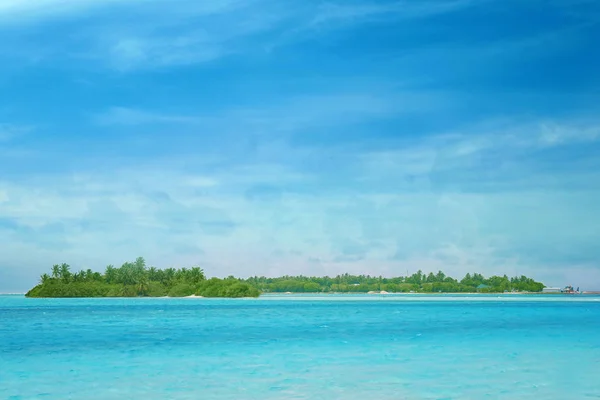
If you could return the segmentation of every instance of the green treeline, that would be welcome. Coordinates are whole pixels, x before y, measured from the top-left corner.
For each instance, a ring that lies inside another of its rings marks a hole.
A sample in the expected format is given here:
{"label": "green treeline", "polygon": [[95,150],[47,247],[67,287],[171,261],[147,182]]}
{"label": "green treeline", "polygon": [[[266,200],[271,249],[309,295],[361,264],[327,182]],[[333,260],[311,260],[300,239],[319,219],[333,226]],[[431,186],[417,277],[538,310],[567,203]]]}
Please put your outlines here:
{"label": "green treeline", "polygon": [[420,271],[406,277],[387,278],[365,275],[351,275],[347,274],[329,277],[284,276],[276,278],[256,277],[241,279],[230,277],[223,279],[215,278],[207,279],[202,269],[198,267],[177,269],[169,268],[163,270],[152,267],[147,267],[144,259],[140,257],[133,262],[127,262],[118,268],[111,265],[107,266],[103,274],[89,269],[85,271],[73,272],[68,264],[54,265],[50,275],[42,274],[39,284],[25,295],[31,297],[136,297],[141,296],[164,297],[183,297],[193,295],[208,297],[257,297],[261,293],[361,293],[385,291],[391,293],[464,293],[481,292],[485,293],[520,292],[540,292],[544,288],[543,284],[525,276],[509,278],[505,275],[486,278],[479,273],[468,274],[460,281],[446,275],[442,272],[425,274]]}
{"label": "green treeline", "polygon": [[506,291],[533,292],[540,292],[545,286],[541,283],[525,276],[510,278],[506,276],[494,276],[487,278],[478,273],[468,274],[460,281],[446,275],[442,272],[425,274],[421,270],[410,276],[390,278],[360,275],[339,275],[333,278],[327,277],[286,276],[277,278],[255,277],[247,279],[246,282],[257,288],[262,292],[286,292],[301,293],[324,292],[353,293],[364,293],[374,291],[384,291],[392,293],[406,293],[410,292],[431,293],[470,293],[474,292],[493,293],[501,293]]}
{"label": "green treeline", "polygon": [[194,295],[206,297],[258,297],[260,293],[254,286],[232,277],[225,279],[212,278],[207,280],[203,271],[200,267],[175,269],[169,268],[163,270],[153,267],[147,268],[143,258],[139,257],[133,262],[126,262],[119,269],[111,265],[106,267],[104,274],[90,270],[72,273],[69,264],[53,265],[51,275],[43,274],[40,279],[40,283],[27,293],[26,297],[137,297],[141,296],[164,297],[184,297]]}

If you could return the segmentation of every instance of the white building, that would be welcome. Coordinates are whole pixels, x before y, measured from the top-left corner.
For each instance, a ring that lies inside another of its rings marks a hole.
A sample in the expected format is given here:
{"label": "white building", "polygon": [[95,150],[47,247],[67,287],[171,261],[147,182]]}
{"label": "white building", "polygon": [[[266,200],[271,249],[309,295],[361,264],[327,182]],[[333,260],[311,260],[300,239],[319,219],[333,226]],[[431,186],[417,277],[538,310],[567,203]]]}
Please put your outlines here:
{"label": "white building", "polygon": [[560,288],[548,287],[544,288],[543,287],[542,293],[560,293],[563,291]]}

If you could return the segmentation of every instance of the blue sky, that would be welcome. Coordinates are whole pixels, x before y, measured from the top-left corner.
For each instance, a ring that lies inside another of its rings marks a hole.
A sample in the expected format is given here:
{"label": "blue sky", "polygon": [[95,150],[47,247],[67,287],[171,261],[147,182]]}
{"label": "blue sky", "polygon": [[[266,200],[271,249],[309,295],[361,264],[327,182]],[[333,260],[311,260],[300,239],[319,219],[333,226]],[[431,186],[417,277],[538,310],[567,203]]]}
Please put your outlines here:
{"label": "blue sky", "polygon": [[534,1],[464,0],[377,1],[163,0],[0,0],[0,292],[28,290],[53,263],[69,262],[74,268],[102,268],[141,256],[158,267],[201,265],[210,276],[362,273],[390,275],[439,270],[458,276],[472,270],[488,274],[528,274],[549,284],[600,288],[600,54],[600,5],[597,1],[573,0]]}

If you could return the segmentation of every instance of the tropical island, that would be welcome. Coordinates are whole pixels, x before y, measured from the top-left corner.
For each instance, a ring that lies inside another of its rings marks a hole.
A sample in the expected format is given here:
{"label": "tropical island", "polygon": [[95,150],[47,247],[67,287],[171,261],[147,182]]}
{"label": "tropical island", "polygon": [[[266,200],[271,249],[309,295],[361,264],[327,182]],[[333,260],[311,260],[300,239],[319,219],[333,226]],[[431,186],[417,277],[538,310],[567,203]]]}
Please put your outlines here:
{"label": "tropical island", "polygon": [[26,294],[27,297],[186,297],[192,296],[237,298],[244,297],[257,297],[263,293],[472,293],[541,292],[546,285],[524,276],[510,278],[505,275],[486,278],[478,273],[468,274],[460,280],[447,276],[442,272],[425,274],[420,270],[409,276],[389,278],[378,276],[344,274],[333,277],[285,276],[276,278],[254,277],[244,279],[232,277],[207,279],[201,267],[160,269],[153,267],[147,267],[144,258],[139,257],[133,262],[126,262],[121,267],[107,266],[103,274],[89,269],[73,273],[69,264],[54,265],[50,274],[42,274],[39,283]]}

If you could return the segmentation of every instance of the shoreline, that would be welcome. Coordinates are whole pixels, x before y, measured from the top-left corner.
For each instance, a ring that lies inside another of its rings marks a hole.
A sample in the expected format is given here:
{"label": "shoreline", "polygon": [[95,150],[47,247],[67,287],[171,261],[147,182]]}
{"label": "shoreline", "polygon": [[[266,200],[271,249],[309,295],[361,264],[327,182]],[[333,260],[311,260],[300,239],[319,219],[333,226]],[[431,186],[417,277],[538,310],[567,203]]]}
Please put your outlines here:
{"label": "shoreline", "polygon": [[[540,293],[532,292],[526,293],[522,292],[508,293],[485,293],[469,292],[447,293],[352,293],[333,292],[331,293],[315,292],[309,292],[263,293],[258,297],[237,297],[237,299],[246,300],[252,299],[257,300],[261,299],[300,300],[344,299],[362,299],[364,300],[389,298],[387,299],[416,298],[438,298],[471,299],[475,298],[490,299],[528,297],[533,298],[543,296],[557,298],[570,298],[575,299],[585,297],[595,297],[600,296],[600,291],[589,291],[576,294],[566,293]],[[187,296],[155,296],[121,297],[104,296],[96,297],[31,297],[31,299],[149,299],[198,299],[217,300],[230,299],[226,297],[207,297],[195,295]],[[16,293],[4,294],[0,293],[0,296],[9,297],[25,296],[25,293]]]}
{"label": "shoreline", "polygon": [[484,296],[499,295],[576,295],[600,295],[600,291],[595,292],[589,291],[591,292],[573,293],[553,293],[531,292],[490,292],[486,293],[478,292],[445,292],[441,293],[437,292],[388,292],[384,293],[352,292],[274,292],[262,293],[261,296],[270,295],[280,296],[291,295],[368,295],[377,296],[396,295],[394,296],[403,295],[426,295],[430,296],[459,295],[480,295]]}

